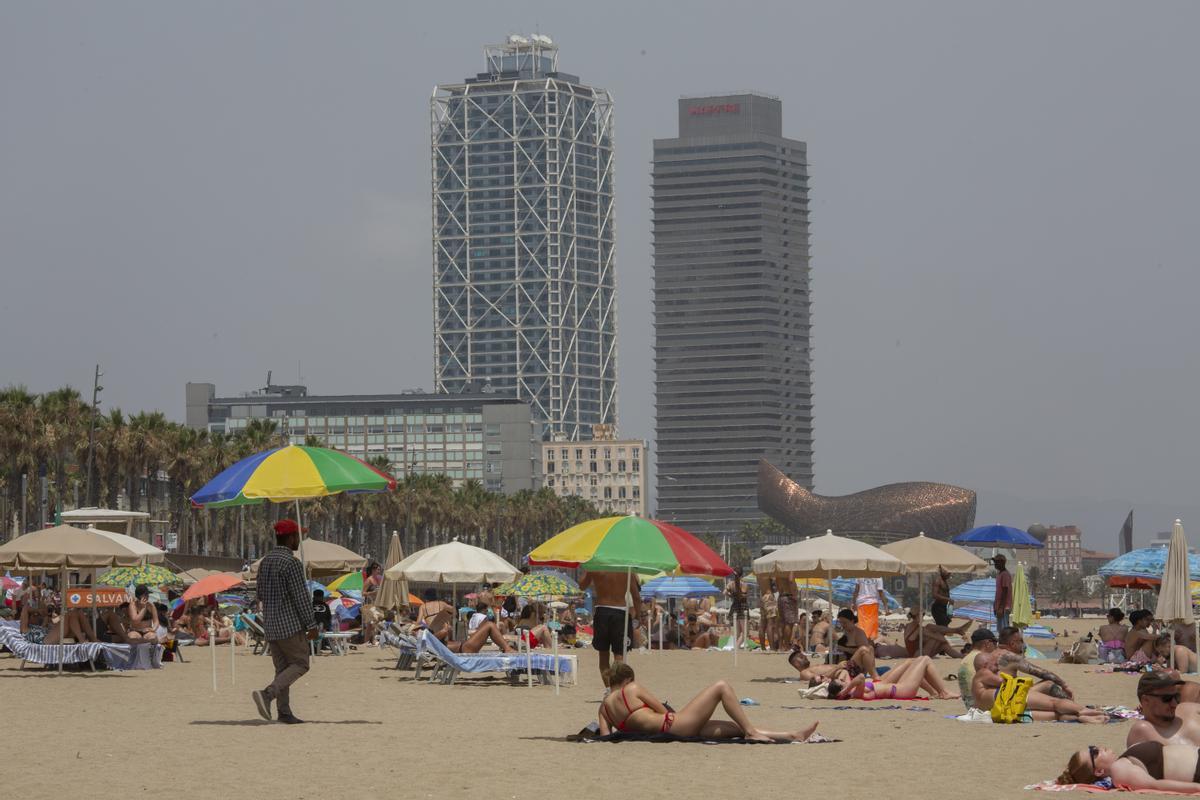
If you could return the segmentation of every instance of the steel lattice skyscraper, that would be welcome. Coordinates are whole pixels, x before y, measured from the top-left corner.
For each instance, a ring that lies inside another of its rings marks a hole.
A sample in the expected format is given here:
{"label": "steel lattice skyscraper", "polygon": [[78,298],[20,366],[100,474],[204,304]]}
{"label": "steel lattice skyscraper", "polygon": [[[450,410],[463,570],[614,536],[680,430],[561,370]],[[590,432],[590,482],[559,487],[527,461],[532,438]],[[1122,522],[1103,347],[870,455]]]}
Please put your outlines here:
{"label": "steel lattice skyscraper", "polygon": [[510,36],[506,44],[484,48],[487,71],[458,84],[437,86],[431,100],[435,358],[435,391],[460,392],[471,382],[489,382],[493,388],[529,401],[547,436],[560,433],[570,439],[590,438],[594,424],[615,424],[617,395],[613,201],[614,193],[613,110],[608,92],[582,84],[578,77],[558,72],[558,51],[547,36]]}
{"label": "steel lattice skyscraper", "polygon": [[655,364],[658,516],[697,532],[732,535],[744,522],[761,517],[756,499],[759,459],[766,458],[801,486],[812,488],[812,397],[810,361],[808,177],[805,142],[783,138],[781,101],[761,94],[736,94],[680,100],[678,137],[654,141],[653,195]]}

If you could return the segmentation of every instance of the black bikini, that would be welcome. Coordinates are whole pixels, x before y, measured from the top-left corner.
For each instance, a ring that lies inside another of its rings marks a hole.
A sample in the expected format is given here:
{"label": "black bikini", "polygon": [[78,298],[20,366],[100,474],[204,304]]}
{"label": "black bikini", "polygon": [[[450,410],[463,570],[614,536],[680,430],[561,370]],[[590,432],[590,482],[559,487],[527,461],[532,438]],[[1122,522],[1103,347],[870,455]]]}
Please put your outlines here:
{"label": "black bikini", "polygon": [[[1127,749],[1120,757],[1136,759],[1144,765],[1149,775],[1156,779],[1163,779],[1164,765],[1163,750],[1164,746],[1161,742],[1145,741],[1136,744]],[[1200,784],[1200,758],[1198,760],[1192,781]]]}

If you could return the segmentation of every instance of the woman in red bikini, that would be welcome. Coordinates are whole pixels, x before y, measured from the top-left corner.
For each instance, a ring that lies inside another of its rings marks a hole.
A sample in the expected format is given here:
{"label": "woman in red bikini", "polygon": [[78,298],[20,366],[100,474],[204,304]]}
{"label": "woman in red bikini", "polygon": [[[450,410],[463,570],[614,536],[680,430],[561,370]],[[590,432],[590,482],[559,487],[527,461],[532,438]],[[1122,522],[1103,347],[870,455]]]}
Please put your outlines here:
{"label": "woman in red bikini", "polygon": [[861,673],[847,682],[834,680],[829,683],[828,694],[830,699],[888,700],[893,699],[911,700],[917,697],[918,691],[924,690],[934,699],[957,699],[959,695],[950,693],[938,675],[931,659],[926,655],[903,662],[885,673],[881,678],[872,679]]}
{"label": "woman in red bikini", "polygon": [[[703,690],[678,712],[671,711],[647,689],[636,683],[633,669],[623,662],[617,662],[608,673],[609,692],[600,705],[599,726],[601,735],[619,732],[642,734],[668,734],[681,737],[702,737],[710,739],[744,738],[755,741],[804,741],[816,730],[817,722],[799,731],[783,732],[763,730],[752,725],[731,686],[725,681],[719,681]],[[719,704],[733,721],[713,720],[712,716]]]}

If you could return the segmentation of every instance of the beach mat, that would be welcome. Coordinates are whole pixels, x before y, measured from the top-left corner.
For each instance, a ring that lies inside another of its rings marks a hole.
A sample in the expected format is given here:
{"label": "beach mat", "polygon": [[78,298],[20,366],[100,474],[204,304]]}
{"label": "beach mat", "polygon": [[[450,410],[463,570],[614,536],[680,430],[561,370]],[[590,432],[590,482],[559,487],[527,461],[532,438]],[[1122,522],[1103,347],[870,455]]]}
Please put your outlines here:
{"label": "beach mat", "polygon": [[1098,784],[1068,784],[1060,785],[1053,782],[1045,782],[1026,786],[1025,789],[1058,792],[1077,791],[1093,793],[1131,793],[1153,795],[1182,795],[1195,796],[1191,793],[1187,793],[1152,789],[1133,790]]}
{"label": "beach mat", "polygon": [[929,712],[935,710],[929,707],[922,707],[912,706],[906,707],[898,705],[876,706],[842,705],[840,706],[781,706],[786,710],[844,711],[896,711]]}

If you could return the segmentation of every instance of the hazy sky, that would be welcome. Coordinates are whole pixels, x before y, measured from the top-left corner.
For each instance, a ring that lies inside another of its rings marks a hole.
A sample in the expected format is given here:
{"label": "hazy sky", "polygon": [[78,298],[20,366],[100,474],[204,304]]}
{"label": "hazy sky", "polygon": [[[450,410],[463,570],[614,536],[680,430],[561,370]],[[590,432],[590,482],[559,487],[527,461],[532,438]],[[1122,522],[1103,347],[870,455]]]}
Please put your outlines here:
{"label": "hazy sky", "polygon": [[1197,245],[1200,123],[1200,3],[1077,2],[931,3],[300,3],[4,3],[0,12],[0,384],[86,387],[95,362],[103,364],[106,406],[159,409],[181,420],[185,380],[206,380],[229,394],[300,376],[317,393],[432,389],[429,96],[434,85],[481,71],[483,44],[538,29],[561,45],[560,68],[613,92],[617,116],[617,208],[621,429],[653,439],[648,192],[652,138],[673,136],[679,95],[757,88],[783,98],[786,135],[808,141],[811,177],[817,490],[837,495],[896,480],[938,480],[980,490],[980,522],[1076,522],[1091,543],[1110,550],[1126,509],[1136,507],[1139,540],[1179,516],[1200,543],[1197,401],[1200,395]]}

